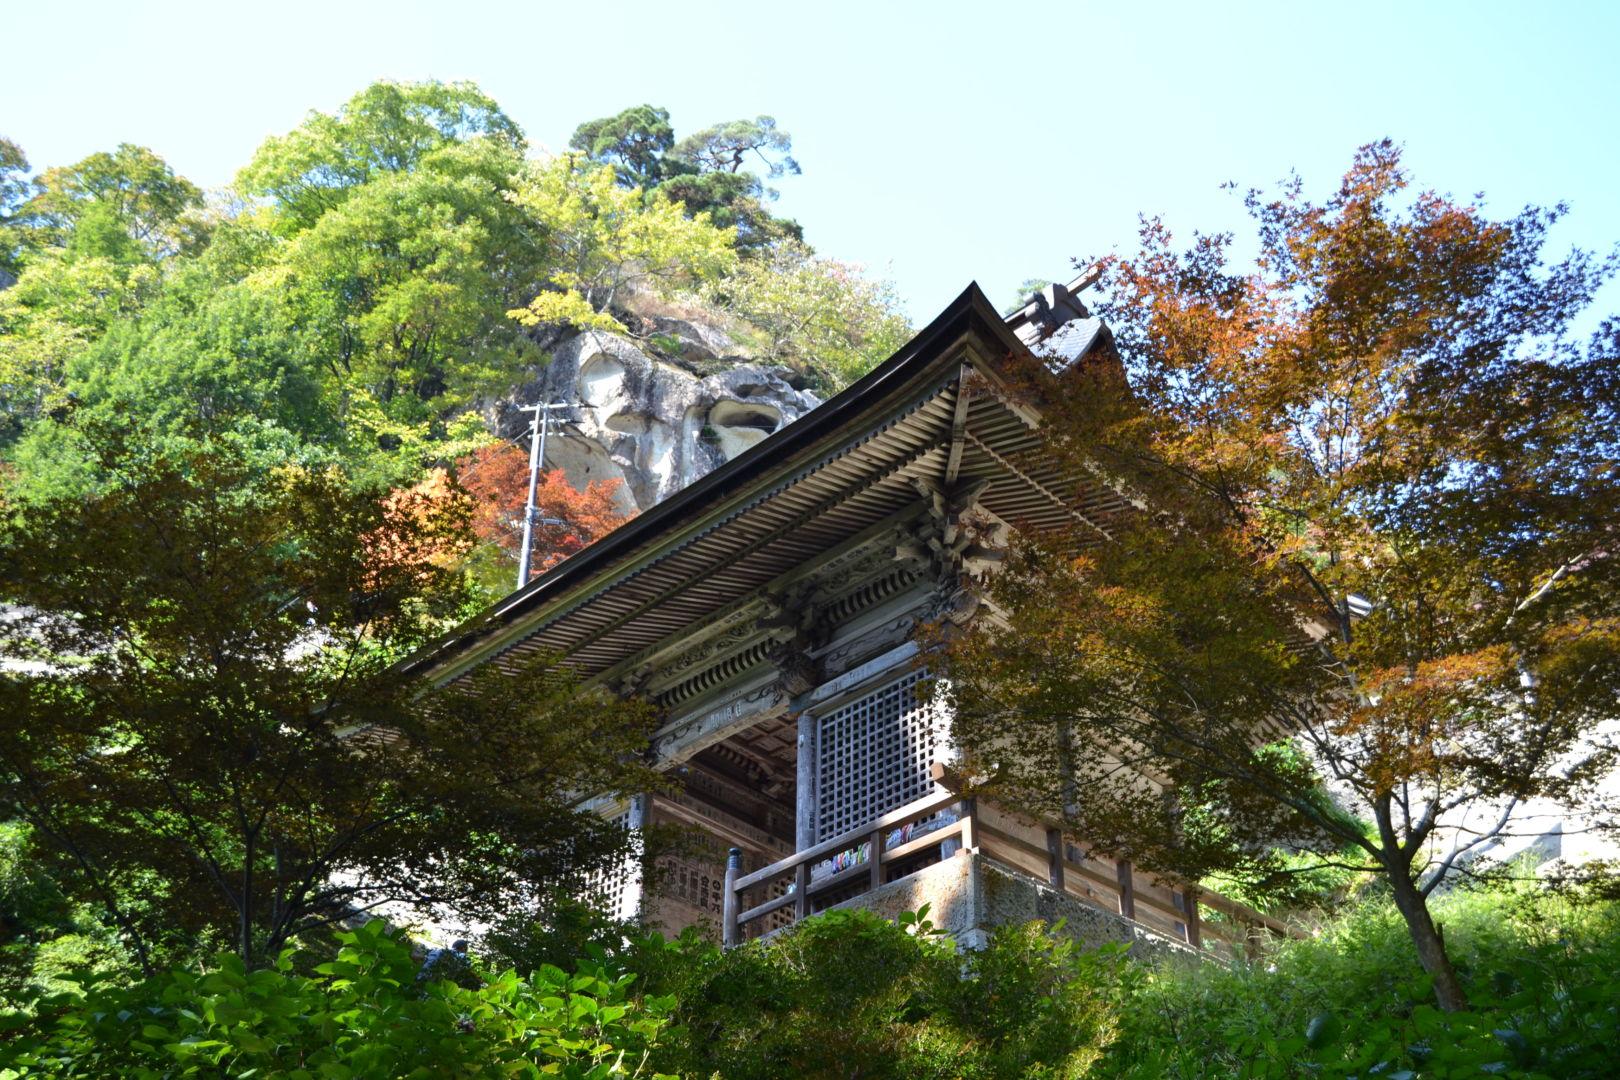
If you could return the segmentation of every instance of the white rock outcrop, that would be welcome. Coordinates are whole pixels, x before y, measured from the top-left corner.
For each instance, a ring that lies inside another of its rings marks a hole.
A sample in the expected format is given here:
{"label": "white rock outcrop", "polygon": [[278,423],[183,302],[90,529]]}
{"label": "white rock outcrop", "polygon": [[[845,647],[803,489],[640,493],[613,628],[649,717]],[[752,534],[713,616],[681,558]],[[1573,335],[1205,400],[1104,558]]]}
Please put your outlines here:
{"label": "white rock outcrop", "polygon": [[[561,469],[576,488],[600,479],[621,479],[618,496],[622,510],[646,510],[821,404],[816,394],[790,386],[785,369],[758,365],[741,358],[713,374],[699,375],[651,354],[628,337],[592,331],[565,338],[552,348],[550,362],[508,398],[489,404],[489,420],[500,435],[526,444],[530,415],[518,407],[539,402],[563,402],[572,407],[554,412],[546,449],[546,467]],[[689,362],[720,362],[731,343],[719,330],[683,320],[665,319],[656,332],[671,344],[678,339],[681,358]]]}

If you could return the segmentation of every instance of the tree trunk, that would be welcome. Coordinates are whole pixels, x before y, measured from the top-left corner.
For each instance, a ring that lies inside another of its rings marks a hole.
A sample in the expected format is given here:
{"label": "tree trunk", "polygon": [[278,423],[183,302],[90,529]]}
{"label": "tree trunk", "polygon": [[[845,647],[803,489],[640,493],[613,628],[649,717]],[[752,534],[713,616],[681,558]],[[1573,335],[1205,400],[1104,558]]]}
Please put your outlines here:
{"label": "tree trunk", "polygon": [[256,967],[253,952],[253,918],[255,881],[253,864],[257,854],[253,839],[250,835],[245,847],[238,915],[238,949],[244,965],[249,971]]}
{"label": "tree trunk", "polygon": [[1395,904],[1404,919],[1423,968],[1434,979],[1434,990],[1438,1006],[1446,1012],[1468,1011],[1471,1007],[1446,950],[1443,939],[1428,910],[1426,899],[1418,890],[1405,868],[1397,868],[1390,874]]}

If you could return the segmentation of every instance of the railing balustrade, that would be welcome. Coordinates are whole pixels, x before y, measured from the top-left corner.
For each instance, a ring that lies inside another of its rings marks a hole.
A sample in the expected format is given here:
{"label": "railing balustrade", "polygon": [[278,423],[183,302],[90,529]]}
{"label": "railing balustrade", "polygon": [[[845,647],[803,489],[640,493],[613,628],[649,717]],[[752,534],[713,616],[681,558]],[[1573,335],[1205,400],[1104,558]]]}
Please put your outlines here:
{"label": "railing balustrade", "polygon": [[[724,883],[722,937],[727,948],[740,943],[753,922],[791,906],[796,921],[810,915],[814,897],[854,887],[856,896],[885,884],[887,868],[948,841],[955,841],[960,854],[979,853],[1080,900],[1138,922],[1146,915],[1175,927],[1177,937],[1198,949],[1206,936],[1252,952],[1258,936],[1291,934],[1281,921],[1224,897],[1192,886],[1150,878],[1136,871],[1128,861],[1107,862],[1086,856],[1076,860],[1062,831],[1050,823],[1031,823],[1045,829],[1044,844],[1039,846],[986,820],[974,797],[962,795],[963,785],[947,768],[937,763],[931,768],[935,785],[944,789],[749,873],[742,873],[740,849],[731,848]],[[849,862],[817,878],[811,871],[817,863],[843,855],[850,856]],[[1223,915],[1231,923],[1210,924],[1201,917],[1203,907]],[[772,886],[791,876],[791,883],[780,896],[768,896]],[[741,906],[750,892],[768,897],[748,908]],[[940,820],[938,816],[954,810],[954,820]]]}

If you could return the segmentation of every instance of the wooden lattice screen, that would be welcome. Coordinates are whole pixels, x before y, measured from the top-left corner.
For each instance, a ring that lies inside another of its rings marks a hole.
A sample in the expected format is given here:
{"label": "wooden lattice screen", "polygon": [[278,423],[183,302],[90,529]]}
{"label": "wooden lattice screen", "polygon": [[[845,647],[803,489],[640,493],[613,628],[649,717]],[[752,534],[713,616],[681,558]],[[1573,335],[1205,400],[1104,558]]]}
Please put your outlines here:
{"label": "wooden lattice screen", "polygon": [[927,672],[916,671],[821,718],[818,732],[817,837],[821,840],[864,825],[887,811],[923,797],[933,789],[929,769],[939,750],[941,740],[936,710],[918,702],[916,688]]}
{"label": "wooden lattice screen", "polygon": [[[635,854],[628,854],[619,865],[587,876],[582,893],[597,911],[612,919],[629,920],[636,918],[640,904],[640,869]],[[608,819],[611,824],[629,830],[631,823],[631,811],[627,808],[620,813]]]}

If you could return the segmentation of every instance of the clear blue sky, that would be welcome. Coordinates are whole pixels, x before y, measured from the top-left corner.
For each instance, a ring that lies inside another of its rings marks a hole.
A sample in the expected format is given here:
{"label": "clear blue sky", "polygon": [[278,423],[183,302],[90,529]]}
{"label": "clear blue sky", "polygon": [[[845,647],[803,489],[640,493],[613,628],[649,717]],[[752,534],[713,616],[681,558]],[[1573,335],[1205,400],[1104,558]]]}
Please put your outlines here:
{"label": "clear blue sky", "polygon": [[[6,61],[0,76],[0,132],[20,142],[37,166],[66,163],[124,140],[150,146],[203,186],[223,184],[265,136],[294,127],[308,109],[332,110],[372,79],[475,79],[539,144],[560,147],[578,122],[645,101],[669,107],[679,132],[739,116],[771,112],[792,135],[805,175],[783,181],[780,210],[799,218],[820,250],[893,276],[917,321],[924,321],[974,278],[1000,303],[1026,277],[1068,275],[1071,257],[1129,246],[1139,210],[1161,213],[1179,230],[1240,226],[1240,208],[1220,183],[1267,184],[1297,167],[1316,191],[1327,191],[1358,144],[1387,134],[1403,143],[1419,182],[1461,195],[1483,190],[1497,212],[1565,198],[1573,207],[1556,240],[1606,250],[1620,238],[1620,3],[1031,3],[1007,6],[936,3],[413,3],[14,3],[0,18]],[[1620,310],[1620,290],[1607,290],[1606,306]]]}

